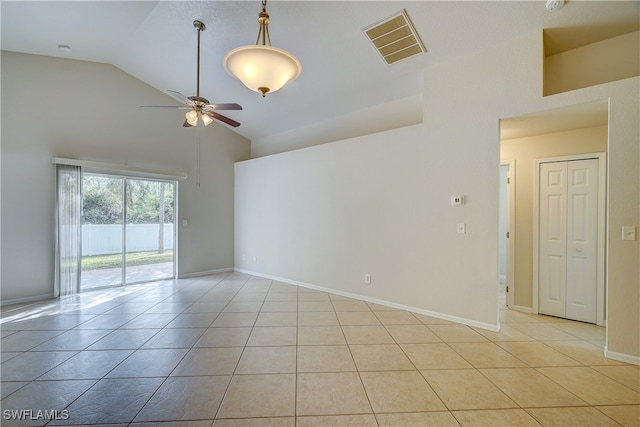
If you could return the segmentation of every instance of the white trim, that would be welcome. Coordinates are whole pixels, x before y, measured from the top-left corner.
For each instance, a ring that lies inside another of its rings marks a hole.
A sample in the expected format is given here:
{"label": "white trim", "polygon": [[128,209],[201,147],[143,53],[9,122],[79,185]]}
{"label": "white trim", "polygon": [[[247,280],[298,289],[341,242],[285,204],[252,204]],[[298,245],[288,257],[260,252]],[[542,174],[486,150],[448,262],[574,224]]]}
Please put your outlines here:
{"label": "white trim", "polygon": [[607,358],[618,361],[630,364],[636,365],[640,365],[640,356],[635,356],[617,352],[609,351],[606,345],[604,349],[604,354],[605,358]]}
{"label": "white trim", "polygon": [[236,267],[234,271],[264,278],[278,281],[306,288],[320,291],[373,303],[414,313],[425,315],[436,318],[496,332],[500,332],[500,322],[495,325],[441,313],[404,305],[357,294],[337,290],[307,283],[266,274],[238,268]]}
{"label": "white trim", "polygon": [[191,273],[180,275],[176,278],[181,279],[190,278],[194,277],[198,277],[215,274],[230,272],[234,271],[234,267],[227,267],[229,268],[225,268],[205,271],[199,272]]}
{"label": "white trim", "polygon": [[515,305],[511,306],[509,308],[515,311],[517,311],[529,314],[533,314],[533,312],[532,308],[523,306]]}
{"label": "white trim", "polygon": [[538,274],[539,262],[539,169],[542,163],[595,159],[599,162],[598,214],[597,248],[596,307],[596,324],[604,327],[605,299],[605,287],[606,245],[605,235],[606,231],[607,187],[607,156],[605,152],[598,152],[566,156],[534,159],[534,180],[533,245],[533,281],[532,285],[533,295],[533,314],[539,314],[539,288]]}
{"label": "white trim", "polygon": [[499,283],[502,285],[506,285],[507,283],[507,276],[505,275],[499,275]]}
{"label": "white trim", "polygon": [[58,164],[80,166],[88,172],[93,173],[118,174],[124,175],[129,177],[148,178],[168,180],[184,180],[188,177],[185,173],[139,168],[126,165],[102,163],[100,162],[54,157],[51,163]]}
{"label": "white trim", "polygon": [[54,298],[53,292],[49,294],[47,294],[30,297],[12,299],[8,300],[4,300],[0,301],[0,306],[6,306],[10,305],[28,303],[33,302],[37,302],[52,299]]}
{"label": "white trim", "polygon": [[606,318],[606,288],[607,278],[606,274],[607,264],[607,250],[608,246],[607,239],[607,217],[608,195],[607,190],[608,186],[607,157],[607,153],[600,153],[599,160],[599,177],[598,200],[598,213],[599,219],[597,255],[599,261],[598,264],[599,269],[597,280],[597,309],[597,325],[606,327],[605,316]]}
{"label": "white trim", "polygon": [[515,224],[516,218],[515,208],[516,204],[516,159],[508,159],[500,162],[500,166],[508,166],[508,175],[509,183],[507,186],[507,229],[509,233],[509,237],[507,240],[507,272],[504,283],[509,287],[509,291],[507,295],[506,305],[510,307],[515,304],[515,252],[516,230]]}

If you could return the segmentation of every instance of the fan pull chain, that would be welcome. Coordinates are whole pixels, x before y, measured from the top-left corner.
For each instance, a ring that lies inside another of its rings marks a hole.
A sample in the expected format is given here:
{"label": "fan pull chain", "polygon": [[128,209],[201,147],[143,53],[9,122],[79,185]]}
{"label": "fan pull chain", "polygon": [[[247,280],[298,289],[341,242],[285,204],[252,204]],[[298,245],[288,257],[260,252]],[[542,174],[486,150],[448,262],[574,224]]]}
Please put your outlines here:
{"label": "fan pull chain", "polygon": [[199,187],[201,186],[200,177],[200,168],[201,146],[201,140],[200,127],[199,123],[196,124],[197,132],[197,154],[196,175],[196,186]]}

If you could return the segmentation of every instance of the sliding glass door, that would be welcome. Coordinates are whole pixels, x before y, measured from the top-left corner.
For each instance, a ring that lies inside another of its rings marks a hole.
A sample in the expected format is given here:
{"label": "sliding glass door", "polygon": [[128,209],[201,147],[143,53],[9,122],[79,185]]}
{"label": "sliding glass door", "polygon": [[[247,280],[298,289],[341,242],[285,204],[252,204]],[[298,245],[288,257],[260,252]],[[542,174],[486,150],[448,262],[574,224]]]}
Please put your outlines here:
{"label": "sliding glass door", "polygon": [[174,236],[175,200],[175,182],[161,181],[84,173],[83,178],[82,268],[81,279],[81,289],[85,290],[93,288],[122,285],[175,277]]}
{"label": "sliding glass door", "polygon": [[83,173],[82,192],[83,203],[82,216],[82,253],[81,290],[110,286],[123,285],[123,265],[124,253],[123,249],[124,183],[124,178],[89,174]]}
{"label": "sliding glass door", "polygon": [[174,184],[162,181],[152,181],[136,179],[126,179],[125,184],[126,205],[125,224],[126,245],[125,260],[125,283],[132,283],[174,277],[174,214]]}

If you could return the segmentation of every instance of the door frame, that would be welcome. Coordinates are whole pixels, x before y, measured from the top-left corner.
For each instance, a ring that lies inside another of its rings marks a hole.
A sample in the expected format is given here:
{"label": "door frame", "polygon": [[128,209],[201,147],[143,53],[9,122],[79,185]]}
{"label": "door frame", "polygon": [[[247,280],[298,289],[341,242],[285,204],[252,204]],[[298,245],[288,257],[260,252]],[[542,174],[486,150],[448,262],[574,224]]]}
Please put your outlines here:
{"label": "door frame", "polygon": [[596,295],[596,325],[605,326],[605,286],[606,247],[605,238],[606,234],[607,174],[606,153],[602,152],[534,159],[534,189],[533,238],[533,314],[539,314],[539,241],[540,237],[539,230],[539,173],[541,163],[547,163],[594,159],[598,159],[599,176],[598,195],[597,250]]}
{"label": "door frame", "polygon": [[508,307],[513,307],[515,303],[515,243],[516,236],[515,229],[515,204],[516,194],[515,190],[516,178],[516,160],[514,159],[500,161],[500,166],[508,166],[508,180],[506,198],[507,205],[506,220],[507,222],[506,227],[510,237],[507,238],[506,263],[506,285],[508,288],[506,295],[506,303]]}

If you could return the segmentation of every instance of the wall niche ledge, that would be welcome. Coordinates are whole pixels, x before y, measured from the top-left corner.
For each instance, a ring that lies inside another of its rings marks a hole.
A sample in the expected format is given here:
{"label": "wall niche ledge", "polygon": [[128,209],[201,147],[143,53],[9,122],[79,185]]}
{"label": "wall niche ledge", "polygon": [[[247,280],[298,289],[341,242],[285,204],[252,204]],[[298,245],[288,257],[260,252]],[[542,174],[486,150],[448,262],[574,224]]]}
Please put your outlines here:
{"label": "wall niche ledge", "polygon": [[640,76],[640,29],[639,31],[637,18],[634,23],[627,25],[618,25],[607,28],[576,27],[566,28],[555,28],[543,30],[543,44],[544,48],[543,65],[544,70],[543,79],[543,97],[633,77]]}

